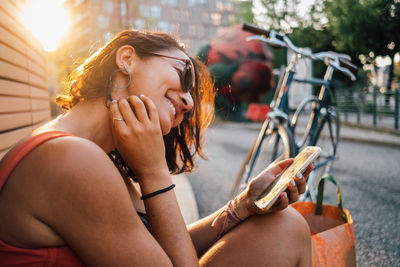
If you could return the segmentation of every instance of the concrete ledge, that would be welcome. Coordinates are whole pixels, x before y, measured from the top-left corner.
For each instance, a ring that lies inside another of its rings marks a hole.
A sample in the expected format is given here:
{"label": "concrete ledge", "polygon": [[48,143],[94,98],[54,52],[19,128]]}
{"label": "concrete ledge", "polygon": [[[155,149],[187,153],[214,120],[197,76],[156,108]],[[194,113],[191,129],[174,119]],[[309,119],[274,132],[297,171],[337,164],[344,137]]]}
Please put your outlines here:
{"label": "concrete ledge", "polygon": [[187,178],[185,174],[183,174],[173,176],[173,180],[176,185],[175,191],[176,195],[184,220],[187,225],[199,219],[199,216],[197,204],[191,185]]}

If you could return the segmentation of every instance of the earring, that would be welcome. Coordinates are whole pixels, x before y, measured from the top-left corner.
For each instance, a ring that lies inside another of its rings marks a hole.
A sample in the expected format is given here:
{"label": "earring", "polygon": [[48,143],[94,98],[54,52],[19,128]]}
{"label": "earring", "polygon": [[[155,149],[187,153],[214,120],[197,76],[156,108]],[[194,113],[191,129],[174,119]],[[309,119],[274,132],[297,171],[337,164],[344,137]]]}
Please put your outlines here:
{"label": "earring", "polygon": [[117,69],[112,72],[109,79],[109,84],[111,84],[116,88],[121,90],[124,89],[128,88],[131,84],[132,80],[131,74],[128,72],[125,66],[123,66],[125,72],[128,73],[129,77],[129,81],[127,85],[123,87],[118,87],[113,84],[113,77],[116,72],[122,72],[122,70],[121,69]]}

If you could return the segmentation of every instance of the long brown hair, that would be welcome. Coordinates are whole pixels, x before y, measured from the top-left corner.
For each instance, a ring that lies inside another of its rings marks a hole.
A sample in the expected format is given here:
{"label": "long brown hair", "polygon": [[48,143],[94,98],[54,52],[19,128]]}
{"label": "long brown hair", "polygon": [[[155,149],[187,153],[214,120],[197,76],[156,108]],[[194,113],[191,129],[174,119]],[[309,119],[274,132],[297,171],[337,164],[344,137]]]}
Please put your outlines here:
{"label": "long brown hair", "polygon": [[[182,45],[174,38],[170,35],[160,32],[153,32],[133,30],[124,30],[87,59],[81,65],[70,73],[66,86],[66,94],[57,96],[56,103],[61,106],[64,110],[68,110],[77,104],[82,101],[104,97],[108,98],[110,94],[109,78],[117,67],[115,60],[116,52],[120,46],[129,45],[135,48],[136,55],[141,58],[150,57],[149,53],[155,53],[163,50],[178,49],[186,53]],[[204,157],[202,150],[202,136],[204,131],[212,121],[214,104],[214,90],[208,70],[202,62],[196,59],[191,58],[195,67],[196,85],[192,94],[194,103],[193,114],[192,118],[185,118],[181,124],[173,129],[164,137],[164,141],[166,150],[166,158],[170,171],[175,174],[192,170],[194,166],[194,157],[198,154],[202,157]]]}

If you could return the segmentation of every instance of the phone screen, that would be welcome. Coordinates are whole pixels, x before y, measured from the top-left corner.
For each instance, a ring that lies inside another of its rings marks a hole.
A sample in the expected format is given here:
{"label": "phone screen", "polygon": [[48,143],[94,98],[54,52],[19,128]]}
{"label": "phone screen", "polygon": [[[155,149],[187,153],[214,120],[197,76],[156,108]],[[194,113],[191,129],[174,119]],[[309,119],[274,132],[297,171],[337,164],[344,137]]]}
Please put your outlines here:
{"label": "phone screen", "polygon": [[282,192],[286,189],[288,184],[295,176],[298,172],[302,172],[307,166],[319,156],[321,149],[317,147],[308,146],[299,153],[295,158],[292,164],[265,189],[263,193],[259,196],[255,202],[255,205],[259,208],[265,210],[270,208]]}

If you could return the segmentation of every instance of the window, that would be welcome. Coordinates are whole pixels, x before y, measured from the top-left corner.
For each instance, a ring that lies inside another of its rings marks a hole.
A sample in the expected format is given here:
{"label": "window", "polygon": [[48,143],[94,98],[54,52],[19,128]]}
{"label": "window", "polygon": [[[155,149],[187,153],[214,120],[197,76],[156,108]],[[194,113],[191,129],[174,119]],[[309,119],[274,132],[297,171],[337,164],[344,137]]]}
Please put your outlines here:
{"label": "window", "polygon": [[141,30],[139,29],[144,29],[146,24],[145,21],[146,20],[140,19],[136,19],[135,22],[135,28]]}
{"label": "window", "polygon": [[106,12],[111,13],[113,12],[113,3],[110,1],[104,1],[103,3],[103,7]]}
{"label": "window", "polygon": [[178,0],[162,0],[160,1],[161,5],[164,5],[177,6],[178,2]]}
{"label": "window", "polygon": [[108,28],[109,26],[109,17],[104,16],[100,15],[97,19],[99,28]]}
{"label": "window", "polygon": [[211,16],[211,18],[212,24],[216,25],[220,25],[221,23],[221,14],[216,13],[212,13]]}
{"label": "window", "polygon": [[217,1],[216,4],[216,10],[221,12],[224,11],[224,3],[219,1]]}
{"label": "window", "polygon": [[233,11],[234,9],[234,4],[232,3],[221,1],[217,1],[216,3],[216,7],[217,11],[221,12],[228,11]]}
{"label": "window", "polygon": [[120,5],[120,11],[122,16],[126,16],[127,14],[127,7],[125,2],[121,2]]}
{"label": "window", "polygon": [[140,15],[144,17],[150,17],[151,13],[150,7],[146,5],[140,5],[139,8]]}
{"label": "window", "polygon": [[153,5],[155,6],[140,5],[139,8],[140,15],[144,17],[159,18],[161,17],[161,7],[159,6]]}
{"label": "window", "polygon": [[161,7],[159,6],[152,6],[151,9],[151,17],[154,18],[160,18],[161,16]]}
{"label": "window", "polygon": [[168,32],[169,28],[169,23],[165,21],[160,21],[157,23],[157,27],[160,31],[164,32]]}

